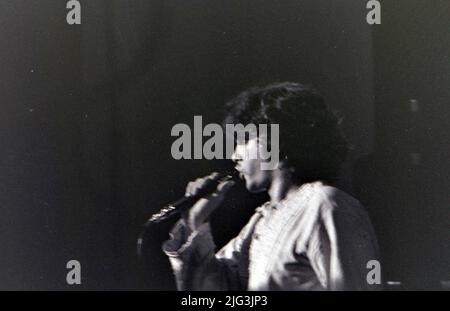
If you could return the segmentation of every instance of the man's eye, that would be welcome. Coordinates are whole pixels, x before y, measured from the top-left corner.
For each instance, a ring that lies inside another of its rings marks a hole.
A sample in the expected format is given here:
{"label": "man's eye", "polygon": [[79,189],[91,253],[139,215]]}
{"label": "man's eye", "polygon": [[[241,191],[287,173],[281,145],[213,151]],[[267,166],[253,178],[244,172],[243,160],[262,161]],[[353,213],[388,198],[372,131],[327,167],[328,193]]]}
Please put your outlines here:
{"label": "man's eye", "polygon": [[244,137],[245,140],[246,145],[249,141],[250,139],[250,133],[246,132],[245,135],[245,139]]}
{"label": "man's eye", "polygon": [[241,145],[246,144],[247,144],[250,139],[250,137],[249,133],[245,133],[244,135],[239,135],[235,134],[235,140],[234,138],[235,144]]}

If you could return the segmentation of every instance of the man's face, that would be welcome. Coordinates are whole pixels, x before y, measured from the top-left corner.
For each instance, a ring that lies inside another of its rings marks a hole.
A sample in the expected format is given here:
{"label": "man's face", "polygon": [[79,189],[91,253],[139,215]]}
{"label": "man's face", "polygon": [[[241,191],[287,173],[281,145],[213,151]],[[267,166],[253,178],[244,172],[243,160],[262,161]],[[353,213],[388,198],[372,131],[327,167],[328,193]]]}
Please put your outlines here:
{"label": "man's face", "polygon": [[264,152],[265,148],[259,148],[261,143],[264,143],[264,139],[252,138],[246,142],[238,142],[231,159],[236,163],[235,169],[240,172],[240,177],[246,180],[245,181],[247,190],[254,193],[264,191],[270,187],[272,176],[272,171],[268,170],[261,170],[261,164],[268,161],[261,158],[261,152]]}

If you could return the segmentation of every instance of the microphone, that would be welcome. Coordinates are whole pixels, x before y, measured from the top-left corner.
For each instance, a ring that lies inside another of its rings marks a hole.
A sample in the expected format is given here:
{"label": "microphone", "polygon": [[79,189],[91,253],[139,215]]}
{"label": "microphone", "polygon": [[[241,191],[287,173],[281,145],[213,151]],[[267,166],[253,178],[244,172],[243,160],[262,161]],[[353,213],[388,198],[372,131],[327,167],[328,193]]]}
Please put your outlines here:
{"label": "microphone", "polygon": [[194,204],[201,198],[211,194],[216,190],[218,185],[223,182],[231,180],[237,181],[239,176],[239,172],[235,171],[233,172],[228,172],[219,174],[219,176],[215,181],[200,189],[196,195],[186,196],[183,197],[174,202],[169,204],[163,208],[157,213],[153,214],[147,222],[150,223],[158,223],[171,217],[176,214],[181,213],[188,209]]}
{"label": "microphone", "polygon": [[220,173],[217,179],[199,190],[197,194],[189,196],[185,196],[181,198],[176,201],[169,204],[164,207],[158,212],[152,215],[143,226],[143,230],[140,235],[137,242],[138,257],[141,257],[142,252],[142,248],[144,241],[144,236],[147,229],[150,225],[161,222],[183,212],[191,207],[201,198],[211,194],[217,190],[217,186],[221,183],[227,181],[232,180],[236,182],[239,180],[239,172],[235,170],[222,173]]}

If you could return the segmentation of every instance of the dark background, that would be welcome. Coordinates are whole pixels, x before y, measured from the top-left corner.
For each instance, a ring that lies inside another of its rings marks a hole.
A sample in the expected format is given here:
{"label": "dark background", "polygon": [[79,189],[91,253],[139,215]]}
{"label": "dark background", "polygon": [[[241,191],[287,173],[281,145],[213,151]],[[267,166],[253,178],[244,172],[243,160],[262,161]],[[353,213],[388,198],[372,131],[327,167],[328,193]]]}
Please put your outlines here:
{"label": "dark background", "polygon": [[[34,1],[4,0],[0,5],[0,289],[175,289],[167,260],[160,251],[160,243],[166,239],[171,222],[149,229],[144,260],[139,262],[135,253],[135,243],[143,221],[163,205],[182,195],[186,182],[223,165],[212,161],[191,160],[175,161],[170,154],[172,126],[180,122],[192,124],[194,115],[203,115],[204,123],[220,121],[223,102],[249,86],[287,80],[314,84],[324,95],[329,105],[344,117],[344,130],[353,147],[341,184],[368,207],[381,247],[385,280],[401,281],[404,289],[437,289],[441,280],[450,280],[449,141],[448,121],[450,116],[450,2],[446,0],[408,0],[382,1],[382,25],[371,26],[366,23],[366,1],[292,0],[279,1],[195,0],[100,0],[82,1],[82,25],[67,26],[65,1],[47,0]],[[251,196],[239,188],[236,195],[227,201],[229,208],[220,210],[213,220],[217,243],[221,245],[233,236],[264,197]],[[79,259],[82,269],[82,286],[66,286],[66,261]]]}

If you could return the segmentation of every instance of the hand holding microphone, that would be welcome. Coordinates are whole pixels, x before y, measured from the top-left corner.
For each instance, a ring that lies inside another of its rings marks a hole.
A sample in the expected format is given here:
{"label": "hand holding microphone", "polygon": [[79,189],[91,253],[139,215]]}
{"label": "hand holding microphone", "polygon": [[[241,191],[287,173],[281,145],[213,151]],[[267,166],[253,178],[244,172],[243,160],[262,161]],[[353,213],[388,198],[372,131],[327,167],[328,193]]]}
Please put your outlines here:
{"label": "hand holding microphone", "polygon": [[237,170],[232,173],[214,173],[208,176],[189,183],[186,191],[186,195],[174,202],[167,205],[158,212],[152,215],[152,217],[148,220],[144,226],[145,227],[155,223],[158,223],[171,217],[177,214],[182,213],[193,206],[199,199],[212,195],[212,197],[222,195],[222,191],[228,189],[221,189],[226,185],[231,186],[235,183],[224,183],[232,180],[236,181],[240,178]]}
{"label": "hand holding microphone", "polygon": [[214,211],[220,206],[224,199],[226,194],[232,187],[235,183],[231,178],[224,178],[220,174],[215,172],[205,177],[196,179],[196,180],[188,183],[185,195],[187,197],[195,197],[202,193],[206,188],[215,187],[217,188],[211,193],[205,196],[201,196],[191,208],[186,210],[182,213],[182,217],[190,230],[194,231],[202,224],[206,222]]}
{"label": "hand holding microphone", "polygon": [[188,183],[184,197],[166,206],[156,213],[144,224],[143,229],[137,241],[137,249],[138,257],[142,258],[142,251],[144,242],[144,238],[147,230],[150,225],[166,220],[177,214],[181,214],[189,230],[194,231],[209,218],[213,211],[223,202],[225,195],[228,191],[235,183],[239,176],[236,170],[232,174],[222,173],[212,173],[211,175],[197,179],[195,181]]}

